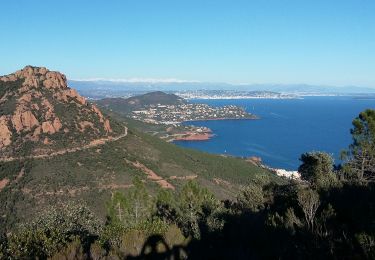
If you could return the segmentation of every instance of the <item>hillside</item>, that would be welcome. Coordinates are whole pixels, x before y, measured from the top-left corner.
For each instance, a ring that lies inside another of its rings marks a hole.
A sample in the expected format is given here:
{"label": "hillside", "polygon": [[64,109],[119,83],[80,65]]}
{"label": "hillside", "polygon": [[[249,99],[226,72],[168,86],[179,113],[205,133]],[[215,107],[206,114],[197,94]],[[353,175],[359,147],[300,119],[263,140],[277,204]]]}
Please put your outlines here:
{"label": "hillside", "polygon": [[[3,151],[18,151],[23,156],[0,158],[0,259],[210,259],[300,259],[312,257],[319,259],[374,259],[373,234],[374,212],[373,152],[367,168],[357,168],[364,157],[354,157],[340,168],[335,168],[331,156],[323,152],[309,152],[302,155],[300,170],[302,181],[289,181],[278,177],[255,163],[239,158],[214,155],[179,147],[144,132],[157,130],[154,125],[130,119],[111,110],[107,116],[78,96],[60,98],[61,93],[75,93],[65,85],[63,75],[56,72],[56,77],[62,79],[59,87],[49,88],[48,74],[38,73],[42,68],[26,67],[20,74],[34,75],[14,79],[12,75],[2,78],[2,117],[2,139]],[[51,144],[45,151],[34,149],[45,144],[39,135],[33,135],[38,125],[30,127],[29,121],[42,123],[57,119],[70,130],[65,134],[74,132],[65,149],[61,149],[62,142],[58,136],[59,127],[55,127],[56,133],[46,133]],[[370,147],[374,139],[374,110],[367,110],[354,120],[353,140],[360,138],[370,141],[353,145]],[[94,126],[102,131],[80,131],[79,121],[91,119],[97,116]],[[60,105],[61,114],[42,107],[47,99],[53,109]],[[26,150],[23,145],[31,136],[35,136],[32,149]],[[16,119],[20,108],[22,108],[18,140]],[[11,135],[10,142],[5,142],[7,130]],[[29,84],[30,79],[43,84]],[[356,147],[350,153],[362,151]],[[104,131],[109,123],[111,131]],[[13,108],[8,100],[14,100]],[[24,99],[30,93],[31,98]],[[34,116],[36,120],[28,120]]]}
{"label": "hillside", "polygon": [[279,180],[275,175],[244,160],[235,158],[218,156],[178,147],[151,136],[135,130],[130,125],[128,134],[125,138],[93,148],[43,159],[7,162],[0,163],[0,179],[5,185],[0,188],[0,200],[3,206],[0,210],[2,227],[12,227],[18,222],[26,220],[49,205],[60,204],[67,201],[85,201],[91,209],[104,219],[106,212],[106,204],[110,198],[111,193],[118,190],[125,191],[132,186],[132,181],[136,176],[145,181],[148,190],[153,193],[162,188],[177,190],[190,180],[194,180],[206,187],[221,199],[233,199],[244,185],[251,183],[263,184]]}
{"label": "hillside", "polygon": [[173,94],[169,94],[159,91],[155,91],[157,92],[152,92],[137,96],[131,97],[126,99],[122,98],[108,98],[102,99],[97,101],[97,104],[101,106],[110,108],[116,111],[128,112],[146,107],[153,105],[173,105],[186,104],[187,102],[183,99]]}
{"label": "hillside", "polygon": [[140,178],[152,194],[161,189],[178,190],[191,179],[206,187],[221,199],[229,199],[234,198],[243,185],[250,183],[264,184],[273,181],[281,181],[275,175],[242,159],[213,155],[181,148],[144,133],[129,120],[117,115],[116,120],[107,116],[80,96],[66,85],[65,76],[57,72],[51,72],[46,69],[29,66],[15,73],[1,77],[1,138],[2,142],[0,164],[0,204],[0,225],[4,231],[15,227],[18,223],[27,221],[38,212],[51,205],[60,205],[70,201],[84,201],[103,221],[107,213],[106,204],[115,190],[125,191],[131,187],[134,177]]}
{"label": "hillside", "polygon": [[52,151],[75,148],[95,142],[100,139],[113,137],[123,132],[123,127],[105,117],[97,107],[89,103],[74,90],[67,86],[66,77],[61,73],[42,68],[28,66],[23,69],[9,75],[0,77],[0,143],[1,159],[29,155],[40,155],[47,154]]}

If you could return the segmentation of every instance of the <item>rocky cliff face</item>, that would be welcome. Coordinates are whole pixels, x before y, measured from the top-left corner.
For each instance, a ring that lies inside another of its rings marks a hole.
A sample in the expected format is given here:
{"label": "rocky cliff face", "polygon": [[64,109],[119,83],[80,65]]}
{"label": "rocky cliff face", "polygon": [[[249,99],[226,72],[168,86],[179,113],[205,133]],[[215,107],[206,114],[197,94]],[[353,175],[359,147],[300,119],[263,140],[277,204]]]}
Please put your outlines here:
{"label": "rocky cliff face", "polygon": [[110,123],[109,119],[104,116],[98,108],[88,102],[73,89],[68,87],[65,75],[40,67],[25,66],[27,67],[14,73],[0,77],[0,151],[2,155],[10,156],[19,155],[25,155],[25,153],[40,153],[57,148],[67,148],[87,143],[95,139],[116,134]]}

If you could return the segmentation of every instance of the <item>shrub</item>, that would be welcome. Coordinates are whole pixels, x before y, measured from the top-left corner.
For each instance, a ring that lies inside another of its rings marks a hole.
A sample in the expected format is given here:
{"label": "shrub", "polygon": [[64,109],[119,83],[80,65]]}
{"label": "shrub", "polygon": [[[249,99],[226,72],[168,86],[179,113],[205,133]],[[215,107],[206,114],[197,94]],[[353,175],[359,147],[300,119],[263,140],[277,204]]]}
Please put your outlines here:
{"label": "shrub", "polygon": [[256,212],[264,208],[264,197],[262,187],[258,185],[254,184],[250,184],[240,192],[236,199],[236,203],[238,207],[244,210],[249,210],[253,212]]}
{"label": "shrub", "polygon": [[9,253],[20,258],[28,257],[43,258],[53,255],[74,240],[80,240],[84,249],[88,249],[89,245],[99,234],[101,230],[100,222],[96,218],[86,207],[80,204],[68,203],[59,208],[55,207],[51,207],[37,216],[35,220],[20,227],[18,231],[9,237]]}

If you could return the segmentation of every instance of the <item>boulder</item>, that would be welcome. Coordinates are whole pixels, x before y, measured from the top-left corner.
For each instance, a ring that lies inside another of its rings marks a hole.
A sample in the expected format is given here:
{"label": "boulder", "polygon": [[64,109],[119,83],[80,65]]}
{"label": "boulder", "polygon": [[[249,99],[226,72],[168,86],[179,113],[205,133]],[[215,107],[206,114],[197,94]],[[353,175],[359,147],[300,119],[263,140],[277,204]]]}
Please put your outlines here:
{"label": "boulder", "polygon": [[13,126],[19,134],[19,132],[24,132],[29,131],[35,126],[39,126],[39,122],[30,110],[23,111],[19,110],[16,110],[16,111],[12,117],[11,121]]}

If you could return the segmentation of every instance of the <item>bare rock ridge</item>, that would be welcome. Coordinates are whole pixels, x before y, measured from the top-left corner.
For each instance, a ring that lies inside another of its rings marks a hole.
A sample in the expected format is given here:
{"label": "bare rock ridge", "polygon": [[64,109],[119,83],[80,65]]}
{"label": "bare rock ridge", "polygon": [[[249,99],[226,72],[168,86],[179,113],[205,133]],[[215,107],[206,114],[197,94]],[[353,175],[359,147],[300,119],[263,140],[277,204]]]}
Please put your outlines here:
{"label": "bare rock ridge", "polygon": [[0,77],[0,151],[2,155],[12,156],[24,153],[39,153],[52,150],[55,148],[67,148],[78,145],[83,145],[93,140],[116,134],[111,123],[96,106],[87,102],[85,98],[79,95],[77,91],[68,87],[66,77],[61,73],[49,70],[43,67],[38,67],[26,66],[25,68],[14,73]]}

